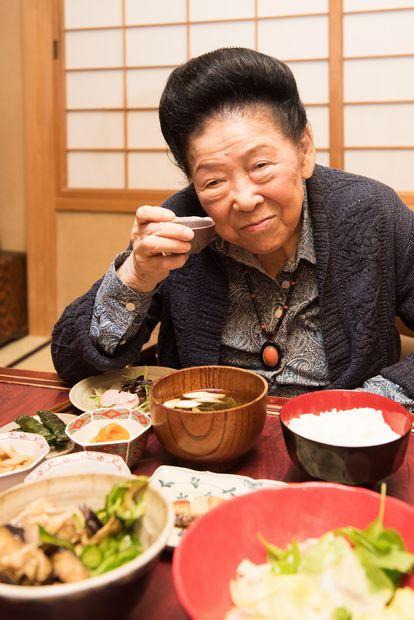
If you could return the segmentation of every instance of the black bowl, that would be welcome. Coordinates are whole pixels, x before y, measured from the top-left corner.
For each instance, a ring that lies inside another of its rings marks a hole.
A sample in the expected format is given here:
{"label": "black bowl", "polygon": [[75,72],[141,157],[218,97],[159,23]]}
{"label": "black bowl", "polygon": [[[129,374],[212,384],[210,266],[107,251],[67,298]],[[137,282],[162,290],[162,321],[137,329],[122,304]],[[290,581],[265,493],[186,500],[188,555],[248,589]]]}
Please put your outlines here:
{"label": "black bowl", "polygon": [[[407,450],[412,424],[411,414],[402,406],[387,398],[369,392],[346,390],[324,390],[302,395],[292,399],[281,408],[280,417],[285,443],[291,460],[312,478],[353,485],[374,485],[397,471],[402,464]],[[311,413],[316,414],[333,409],[344,410],[358,407],[370,407],[381,411],[386,422],[400,437],[387,443],[362,447],[356,447],[332,445],[306,438],[298,434],[287,425],[290,420],[304,414]]]}

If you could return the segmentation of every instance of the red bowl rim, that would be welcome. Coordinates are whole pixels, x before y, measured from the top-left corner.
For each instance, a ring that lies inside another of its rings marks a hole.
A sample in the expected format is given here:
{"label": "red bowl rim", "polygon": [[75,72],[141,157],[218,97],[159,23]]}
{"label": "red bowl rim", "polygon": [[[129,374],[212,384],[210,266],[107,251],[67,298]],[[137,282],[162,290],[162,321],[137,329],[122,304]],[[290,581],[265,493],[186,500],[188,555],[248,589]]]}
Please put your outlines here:
{"label": "red bowl rim", "polygon": [[[307,400],[310,396],[329,393],[330,394],[336,393],[340,394],[344,392],[354,392],[354,390],[338,389],[320,390],[299,395],[291,399],[281,407],[279,416],[282,427],[295,436],[323,447],[328,446],[334,448],[353,450],[377,448],[381,446],[391,445],[396,442],[400,442],[404,438],[411,433],[414,418],[412,414],[402,405],[393,400],[382,395],[367,392],[378,399],[383,401],[403,415],[410,423],[406,431],[397,438],[380,444],[365,445],[359,446],[354,446],[331,444],[306,437],[291,429],[287,423],[286,416],[286,412],[291,408],[293,403],[303,400]],[[310,411],[297,414],[299,415],[307,415],[315,412]],[[356,393],[360,395],[361,391]]]}
{"label": "red bowl rim", "polygon": [[[185,585],[181,577],[180,570],[180,565],[183,561],[182,557],[185,552],[186,540],[196,528],[203,527],[204,522],[211,518],[212,513],[217,514],[221,511],[225,510],[228,502],[235,502],[246,501],[246,495],[241,495],[228,500],[210,511],[201,517],[192,525],[190,530],[185,535],[178,546],[175,550],[173,555],[172,568],[174,587],[180,603],[188,615],[192,618],[197,618],[198,611],[187,598]],[[315,482],[293,483],[289,483],[282,487],[278,488],[268,488],[255,491],[254,494],[267,495],[269,496],[279,494],[293,488],[306,490],[314,488],[319,489],[337,489],[349,493],[359,493],[365,496],[375,496],[380,503],[380,495],[378,492],[361,487],[352,486],[328,482],[313,481]],[[386,502],[409,509],[414,517],[414,507],[407,503],[397,498],[387,495]]]}

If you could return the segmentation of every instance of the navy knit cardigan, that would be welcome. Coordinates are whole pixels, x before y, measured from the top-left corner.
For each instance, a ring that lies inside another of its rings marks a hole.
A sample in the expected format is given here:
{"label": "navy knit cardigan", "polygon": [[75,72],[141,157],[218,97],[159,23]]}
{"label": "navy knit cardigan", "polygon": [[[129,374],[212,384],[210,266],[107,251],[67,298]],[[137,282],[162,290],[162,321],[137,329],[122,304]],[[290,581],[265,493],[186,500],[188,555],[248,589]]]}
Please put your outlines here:
{"label": "navy knit cardigan", "polygon": [[[313,229],[316,255],[316,269],[323,339],[328,365],[331,388],[353,388],[379,373],[402,387],[410,397],[414,399],[414,354],[399,363],[400,342],[395,326],[395,316],[399,316],[408,327],[414,330],[414,213],[407,208],[392,189],[376,181],[318,165],[307,183],[308,200]],[[218,255],[208,248],[198,255],[192,255],[183,268],[172,272],[154,296],[147,318],[135,337],[123,346],[118,346],[113,355],[105,354],[93,345],[89,334],[95,297],[101,281],[97,282],[87,293],[68,306],[54,328],[52,340],[52,353],[55,366],[60,376],[71,383],[87,376],[133,364],[138,358],[141,347],[148,340],[155,325],[161,320],[158,344],[159,364],[175,368],[219,363],[221,333],[227,306],[228,284]],[[164,205],[180,215],[205,215],[193,189],[189,187],[169,198]]]}

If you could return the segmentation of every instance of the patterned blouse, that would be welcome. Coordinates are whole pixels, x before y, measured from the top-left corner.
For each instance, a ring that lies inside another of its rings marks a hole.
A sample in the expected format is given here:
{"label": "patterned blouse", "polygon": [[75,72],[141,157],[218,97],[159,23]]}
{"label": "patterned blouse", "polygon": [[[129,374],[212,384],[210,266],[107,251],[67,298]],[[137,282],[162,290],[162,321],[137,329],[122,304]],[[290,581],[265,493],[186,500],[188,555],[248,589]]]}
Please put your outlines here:
{"label": "patterned blouse", "polygon": [[[312,226],[305,192],[303,207],[301,232],[296,253],[285,265],[282,271],[274,279],[266,273],[254,255],[217,237],[212,244],[213,250],[220,254],[229,284],[228,310],[221,339],[220,363],[226,365],[236,365],[256,371],[269,382],[269,393],[281,396],[292,396],[327,386],[329,382],[328,367],[325,355],[320,321]],[[111,355],[117,346],[121,346],[136,334],[145,318],[154,293],[138,293],[125,286],[117,276],[116,271],[130,253],[125,251],[115,259],[104,278],[96,297],[91,327],[91,338],[95,345]],[[271,330],[276,329],[275,339],[282,353],[281,361],[276,369],[266,369],[261,362],[260,351],[265,339],[251,297],[246,274],[249,270],[261,319]],[[359,388],[387,396],[414,410],[414,402],[405,393],[402,388],[378,374],[367,381]],[[281,306],[285,305],[291,281],[295,281],[288,308],[282,322],[279,317]]]}

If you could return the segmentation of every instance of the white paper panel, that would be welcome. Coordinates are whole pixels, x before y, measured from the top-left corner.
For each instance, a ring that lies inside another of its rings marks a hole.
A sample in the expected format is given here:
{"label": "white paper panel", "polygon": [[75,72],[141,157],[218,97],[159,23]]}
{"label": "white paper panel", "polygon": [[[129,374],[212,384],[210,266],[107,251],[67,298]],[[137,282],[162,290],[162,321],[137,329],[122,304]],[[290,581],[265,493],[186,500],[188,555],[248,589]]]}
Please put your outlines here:
{"label": "white paper panel", "polygon": [[115,67],[122,66],[122,33],[120,29],[118,30],[86,31],[82,32],[70,32],[66,33],[66,68],[83,68]]}
{"label": "white paper panel", "polygon": [[351,15],[344,16],[344,56],[357,56],[383,54],[414,53],[414,10],[410,11]]}
{"label": "white paper panel", "polygon": [[328,0],[258,0],[258,16],[265,16],[314,13],[315,12],[328,12]]}
{"label": "white paper panel", "polygon": [[320,165],[329,167],[330,157],[329,152],[323,151],[325,152],[317,152],[316,155],[316,162]]}
{"label": "white paper panel", "polygon": [[344,0],[343,5],[343,11],[360,11],[372,9],[396,8],[405,7],[413,7],[413,0],[364,0],[363,2],[360,0]]}
{"label": "white paper panel", "polygon": [[234,46],[254,48],[254,25],[253,21],[245,22],[234,22],[210,24],[190,25],[190,55],[194,57],[217,48],[224,47]]}
{"label": "white paper panel", "polygon": [[310,58],[325,58],[328,54],[328,18],[324,16],[316,16],[312,17],[284,18],[272,20],[259,21],[258,27],[259,39],[259,47],[260,51],[281,59]]}
{"label": "white paper panel", "polygon": [[407,79],[408,76],[414,76],[414,57],[398,58],[372,59],[366,60],[349,60],[344,62],[344,95],[345,101],[373,101],[407,99],[414,99],[414,79]]}
{"label": "white paper panel", "polygon": [[168,77],[171,71],[170,69],[144,69],[140,70],[127,70],[127,99],[129,107],[149,107],[158,106],[160,97]]}
{"label": "white paper panel", "polygon": [[345,146],[414,146],[414,104],[393,104],[391,105],[383,105],[345,106],[344,122],[345,126]]}
{"label": "white paper panel", "polygon": [[414,154],[414,149],[407,151],[345,151],[345,170],[379,180],[384,183],[391,186],[397,191],[413,191],[413,186]]}
{"label": "white paper panel", "polygon": [[141,112],[132,112],[128,113],[128,144],[129,148],[152,148],[165,147],[166,145],[161,133],[158,117],[158,112],[146,111]]}
{"label": "white paper panel", "polygon": [[310,107],[306,109],[308,120],[311,126],[313,133],[316,147],[323,148],[329,147],[329,107]]}
{"label": "white paper panel", "polygon": [[241,18],[254,18],[254,0],[196,0],[189,0],[190,6],[190,20],[203,20]]}
{"label": "white paper panel", "polygon": [[171,161],[172,156],[165,153],[128,153],[128,165],[129,187],[132,189],[169,189],[174,190],[183,187],[188,183],[183,174]]}
{"label": "white paper panel", "polygon": [[122,70],[117,71],[81,72],[66,73],[66,86],[67,108],[107,108],[120,107],[123,105],[122,82]]}
{"label": "white paper panel", "polygon": [[124,188],[124,155],[121,153],[68,153],[67,157],[68,167],[68,188],[89,188],[120,189]]}
{"label": "white paper panel", "polygon": [[300,97],[304,103],[327,103],[329,100],[329,68],[328,61],[318,61],[314,62],[310,61],[305,63],[298,63],[292,62],[288,63],[295,77],[298,86]]}
{"label": "white paper panel", "polygon": [[151,24],[186,21],[186,8],[185,6],[186,0],[125,0],[125,16],[126,24]]}
{"label": "white paper panel", "polygon": [[185,61],[186,57],[186,31],[185,26],[163,26],[165,27],[132,28],[126,30],[126,52],[127,66],[139,66],[172,65],[179,64]]}
{"label": "white paper panel", "polygon": [[122,0],[65,0],[65,28],[111,26],[118,26],[122,24]]}
{"label": "white paper panel", "polygon": [[67,143],[69,148],[124,148],[123,119],[123,112],[69,112],[67,115]]}

